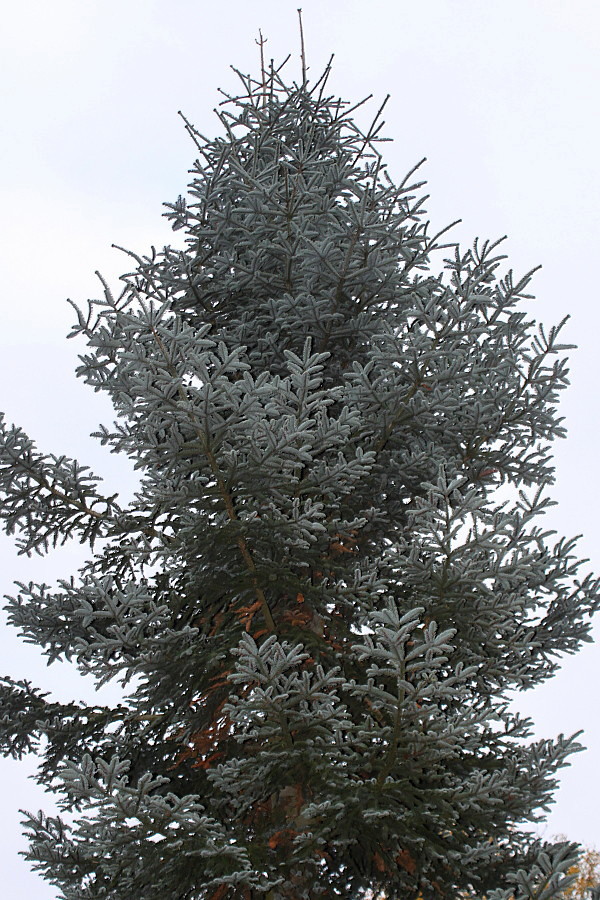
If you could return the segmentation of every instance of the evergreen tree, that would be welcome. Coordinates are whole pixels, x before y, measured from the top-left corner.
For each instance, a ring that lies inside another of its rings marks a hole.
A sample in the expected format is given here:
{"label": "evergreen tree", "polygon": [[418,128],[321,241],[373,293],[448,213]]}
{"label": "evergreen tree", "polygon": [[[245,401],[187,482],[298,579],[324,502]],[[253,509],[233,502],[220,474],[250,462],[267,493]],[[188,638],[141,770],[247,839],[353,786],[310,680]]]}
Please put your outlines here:
{"label": "evergreen tree", "polygon": [[[24,553],[41,552],[74,536],[89,543],[94,553],[76,577],[51,585],[23,584],[8,606],[11,622],[52,660],[70,660],[100,683],[119,678],[128,691],[116,707],[57,703],[26,681],[1,680],[1,745],[6,754],[40,753],[39,782],[59,792],[61,817],[27,814],[31,861],[67,900],[198,900],[360,897],[383,891],[388,898],[549,898],[557,895],[577,857],[577,845],[535,841],[527,828],[548,810],[559,769],[579,746],[573,738],[527,742],[531,723],[508,709],[508,693],[538,685],[589,637],[589,615],[598,608],[598,583],[579,571],[573,540],[556,540],[540,524],[553,474],[550,444],[564,432],[555,404],[568,379],[558,328],[539,329],[521,308],[531,277],[501,276],[498,243],[477,243],[466,252],[429,234],[414,170],[396,187],[379,154],[381,114],[365,134],[353,121],[354,108],[327,94],[327,77],[288,85],[274,66],[255,79],[241,75],[241,96],[228,96],[219,114],[225,135],[207,140],[185,121],[199,151],[187,197],[167,206],[174,228],[185,228],[185,247],[136,256],[120,292],[89,301],[72,332],[88,340],[77,374],[112,400],[117,419],[97,435],[112,451],[127,454],[141,474],[141,488],[126,508],[75,460],[41,454],[20,428],[3,424],[0,456],[3,522]],[[445,246],[447,257],[436,275],[432,255]],[[498,495],[500,485],[515,488],[507,501]]]}

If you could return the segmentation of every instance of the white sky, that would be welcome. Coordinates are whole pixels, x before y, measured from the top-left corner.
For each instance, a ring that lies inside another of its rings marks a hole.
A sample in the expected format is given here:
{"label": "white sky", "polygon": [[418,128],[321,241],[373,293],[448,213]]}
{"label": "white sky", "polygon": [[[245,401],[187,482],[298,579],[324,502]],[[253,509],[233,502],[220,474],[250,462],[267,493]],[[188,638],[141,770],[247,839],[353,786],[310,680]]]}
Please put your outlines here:
{"label": "white sky", "polygon": [[[179,108],[207,135],[216,132],[217,87],[235,89],[230,63],[244,71],[256,71],[258,27],[268,39],[267,55],[281,61],[291,50],[290,73],[299,73],[296,4],[277,0],[223,0],[219,3],[184,0],[32,0],[5,5],[0,43],[0,407],[46,450],[76,456],[126,494],[132,489],[129,468],[86,436],[102,421],[112,421],[109,405],[73,377],[78,347],[64,339],[73,318],[66,296],[81,302],[100,293],[94,269],[113,279],[127,269],[127,260],[109,247],[113,242],[140,252],[176,239],[161,216],[161,204],[184,192],[195,151],[176,112]],[[550,325],[570,313],[567,339],[580,347],[572,359],[572,385],[562,404],[570,436],[557,447],[557,506],[548,519],[562,535],[584,533],[580,548],[599,571],[596,516],[600,503],[597,473],[598,408],[596,345],[599,325],[597,267],[600,227],[598,91],[600,70],[599,6],[591,0],[394,0],[303,0],[306,43],[312,75],[318,74],[335,51],[332,89],[353,102],[372,92],[371,114],[388,91],[386,161],[397,179],[425,155],[429,213],[434,228],[463,217],[454,235],[463,242],[507,234],[506,253],[518,274],[542,262],[534,283],[537,317]],[[597,688],[600,677],[599,647],[588,644],[551,682],[519,699],[519,708],[536,719],[536,737],[551,737],[585,728],[587,749],[566,769],[544,836],[559,834],[600,847],[600,786],[596,775],[600,754]],[[26,777],[33,764],[0,761],[0,790],[3,802],[0,842],[0,868],[4,895],[14,900],[54,900],[57,894],[16,856],[22,846],[18,808],[53,810],[52,803]],[[1,671],[29,679],[63,699],[95,696],[69,666],[46,667],[35,650],[3,630]],[[48,581],[71,575],[86,555],[78,545],[39,561],[16,557],[9,538],[1,539],[0,593],[11,593],[14,579]]]}

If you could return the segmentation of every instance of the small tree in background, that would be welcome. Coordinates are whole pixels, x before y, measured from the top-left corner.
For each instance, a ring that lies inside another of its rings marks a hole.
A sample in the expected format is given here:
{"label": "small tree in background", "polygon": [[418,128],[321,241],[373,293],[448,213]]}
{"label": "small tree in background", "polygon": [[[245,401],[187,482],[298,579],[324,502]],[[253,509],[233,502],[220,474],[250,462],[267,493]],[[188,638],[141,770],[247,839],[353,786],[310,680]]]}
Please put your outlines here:
{"label": "small tree in background", "polygon": [[564,897],[568,900],[593,900],[591,890],[600,888],[600,852],[592,847],[585,847],[578,862],[568,870],[568,874],[575,876],[575,880],[564,889]]}
{"label": "small tree in background", "polygon": [[[55,703],[26,681],[2,680],[2,745],[6,754],[40,753],[39,783],[58,791],[64,816],[27,815],[31,862],[69,900],[358,897],[383,891],[388,898],[548,898],[556,896],[577,856],[575,844],[534,841],[526,827],[548,810],[559,769],[578,747],[573,738],[527,742],[531,722],[508,710],[508,692],[533,687],[554,674],[561,656],[589,639],[589,615],[598,608],[598,582],[579,576],[573,540],[553,540],[540,524],[553,474],[549,443],[564,432],[555,405],[568,376],[557,329],[539,330],[522,309],[531,275],[500,277],[498,243],[477,243],[466,253],[449,244],[442,274],[431,268],[443,236],[430,236],[413,172],[396,187],[378,152],[380,114],[366,134],[353,122],[353,109],[325,92],[329,68],[317,83],[284,84],[280,69],[263,70],[258,80],[241,75],[242,95],[228,98],[219,116],[225,135],[205,140],[187,123],[198,149],[188,198],[166,206],[174,227],[186,229],[186,247],[137,256],[119,294],[91,301],[72,332],[88,341],[78,374],[113,400],[117,421],[97,433],[102,443],[130,457],[141,474],[141,489],[126,509],[77,461],[40,454],[21,429],[3,425],[0,458],[4,524],[27,554],[76,536],[96,549],[77,577],[49,586],[23,583],[8,607],[12,623],[53,660],[68,659],[102,683],[117,678],[130,688],[125,701],[113,707]],[[497,498],[500,484],[519,489],[513,502]]]}

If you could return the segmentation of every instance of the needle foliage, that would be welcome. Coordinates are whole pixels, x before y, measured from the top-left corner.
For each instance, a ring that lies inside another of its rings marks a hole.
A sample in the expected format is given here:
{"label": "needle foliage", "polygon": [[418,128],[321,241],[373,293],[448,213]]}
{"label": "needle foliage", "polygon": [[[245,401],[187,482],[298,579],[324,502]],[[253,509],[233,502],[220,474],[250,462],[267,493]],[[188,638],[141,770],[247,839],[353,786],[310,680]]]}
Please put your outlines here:
{"label": "needle foliage", "polygon": [[366,132],[357,126],[352,108],[327,92],[327,77],[287,85],[281,68],[264,69],[257,78],[240,75],[241,92],[220,106],[221,136],[207,140],[185,121],[198,150],[187,197],[166,206],[169,220],[186,235],[183,247],[129,255],[132,271],[77,313],[73,333],[87,342],[77,374],[113,402],[116,422],[97,431],[100,442],[132,459],[142,481],[134,500],[125,506],[76,460],[40,453],[21,429],[2,422],[0,449],[1,517],[24,553],[42,552],[72,537],[91,544],[91,557],[77,575],[56,585],[21,584],[8,606],[11,623],[53,661],[66,659],[101,682],[121,680],[125,699],[115,706],[57,703],[26,681],[1,680],[0,744],[7,755],[40,754],[39,782],[58,792],[62,815],[28,814],[29,858],[65,900],[235,900],[361,897],[384,891],[386,898],[540,900],[558,896],[576,859],[576,845],[535,841],[529,827],[548,811],[560,768],[577,748],[576,736],[532,742],[529,721],[509,709],[509,693],[539,685],[589,636],[589,616],[598,608],[598,582],[581,572],[573,540],[555,538],[541,523],[553,477],[551,442],[565,433],[555,407],[568,376],[559,327],[540,329],[526,312],[530,277],[504,272],[499,242],[477,242],[466,252],[429,231],[416,169],[396,185],[381,160],[379,114]]}

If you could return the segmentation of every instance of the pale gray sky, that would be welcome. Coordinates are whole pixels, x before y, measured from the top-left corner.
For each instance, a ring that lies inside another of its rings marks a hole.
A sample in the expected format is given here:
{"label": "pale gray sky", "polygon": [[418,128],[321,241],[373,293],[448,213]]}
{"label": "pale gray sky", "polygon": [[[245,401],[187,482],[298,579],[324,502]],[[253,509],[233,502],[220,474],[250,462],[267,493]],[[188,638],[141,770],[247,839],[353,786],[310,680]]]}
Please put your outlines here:
{"label": "pale gray sky", "polygon": [[[296,2],[229,0],[211,4],[195,0],[32,0],[4,6],[0,43],[0,181],[0,407],[46,450],[76,456],[127,495],[132,485],[128,465],[107,454],[87,436],[102,421],[112,420],[108,404],[73,378],[78,347],[64,339],[73,318],[65,297],[80,301],[98,295],[97,268],[112,280],[128,267],[125,259],[109,247],[113,242],[142,252],[176,238],[161,218],[161,204],[183,194],[195,152],[175,111],[181,108],[202,132],[214,134],[217,87],[236,88],[229,63],[245,71],[256,70],[258,27],[268,39],[267,54],[279,60],[298,49]],[[435,228],[462,217],[455,234],[463,242],[505,234],[510,263],[518,273],[543,263],[535,281],[535,316],[550,325],[570,312],[567,338],[580,346],[572,358],[572,385],[562,404],[570,436],[557,447],[557,506],[548,520],[563,535],[582,533],[581,550],[598,572],[598,394],[596,382],[599,315],[597,265],[600,242],[599,7],[591,0],[412,0],[303,0],[306,41],[312,74],[318,74],[335,51],[332,88],[353,102],[373,92],[372,113],[388,91],[386,161],[398,179],[423,156],[431,199],[426,206]],[[558,834],[600,847],[599,720],[600,649],[593,644],[566,662],[560,674],[542,688],[519,698],[519,707],[536,719],[536,736],[549,737],[585,728],[587,749],[567,769],[544,835]],[[0,761],[0,789],[3,800],[0,855],[3,894],[13,900],[54,900],[57,894],[16,856],[22,846],[18,808],[53,810],[52,803],[26,777],[33,765]],[[92,694],[68,665],[46,668],[36,651],[3,629],[1,670],[33,681],[64,699]],[[52,580],[72,574],[85,556],[78,545],[41,560],[17,559],[9,539],[2,538],[1,592],[11,593],[13,580]],[[295,57],[289,71],[300,71]]]}

